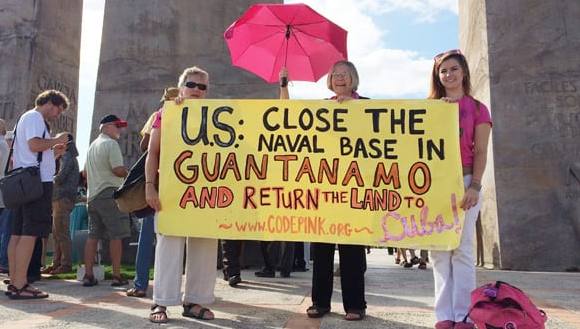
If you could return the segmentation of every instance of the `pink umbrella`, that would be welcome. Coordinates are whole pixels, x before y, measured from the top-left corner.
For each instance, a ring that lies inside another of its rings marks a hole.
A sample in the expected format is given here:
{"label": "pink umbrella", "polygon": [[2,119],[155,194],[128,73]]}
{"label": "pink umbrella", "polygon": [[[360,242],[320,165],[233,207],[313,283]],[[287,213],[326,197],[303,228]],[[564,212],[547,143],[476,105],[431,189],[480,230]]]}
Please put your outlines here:
{"label": "pink umbrella", "polygon": [[277,82],[280,69],[285,66],[288,70],[290,80],[316,81],[326,74],[332,65],[338,60],[347,59],[347,31],[322,16],[305,4],[254,4],[245,13],[226,30],[224,34],[230,53],[233,65],[243,68],[257,75],[269,83]]}

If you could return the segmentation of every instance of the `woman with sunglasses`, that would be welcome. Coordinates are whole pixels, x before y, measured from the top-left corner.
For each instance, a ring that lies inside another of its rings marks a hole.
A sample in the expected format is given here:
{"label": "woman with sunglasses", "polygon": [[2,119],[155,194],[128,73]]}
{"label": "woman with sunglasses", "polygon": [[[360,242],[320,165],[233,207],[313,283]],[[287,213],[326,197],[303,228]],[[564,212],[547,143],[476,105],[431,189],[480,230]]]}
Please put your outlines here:
{"label": "woman with sunglasses", "polygon": [[[364,274],[366,270],[366,261],[365,246],[359,245],[353,245],[339,244],[340,270],[341,287],[343,299],[343,306],[346,313],[345,320],[350,321],[362,320],[365,316],[366,308],[364,280]],[[313,265],[312,288],[312,305],[306,310],[309,318],[319,318],[330,312],[331,306],[331,298],[333,290],[333,270],[335,249],[336,245],[332,243],[313,243]],[[369,98],[360,96],[357,92],[359,81],[358,73],[353,63],[346,61],[338,61],[332,66],[327,77],[327,88],[336,94],[330,98],[339,102]],[[289,94],[287,85],[288,73],[284,68],[280,73],[280,99],[289,99]]]}
{"label": "woman with sunglasses", "polygon": [[[214,314],[208,309],[200,305],[214,302],[214,290],[216,277],[217,255],[217,239],[168,236],[158,233],[155,257],[154,273],[155,277],[154,283],[153,302],[149,318],[152,323],[168,323],[167,306],[183,304],[183,316],[206,320],[214,319]],[[160,133],[163,108],[158,113],[151,131],[145,168],[146,184],[146,199],[149,206],[158,212],[161,208],[158,190],[157,191],[161,132]],[[185,70],[179,78],[178,84],[179,90],[179,95],[175,102],[179,103],[185,99],[196,99],[205,98],[207,91],[209,77],[207,73],[196,66]],[[182,304],[181,297],[181,287],[184,251],[184,245],[187,245],[185,271],[185,291]]]}
{"label": "woman with sunglasses", "polygon": [[471,96],[471,88],[469,68],[465,56],[458,50],[451,50],[435,56],[432,72],[429,98],[458,103],[459,107],[460,135],[460,146],[465,188],[465,192],[460,205],[465,212],[464,225],[459,247],[451,251],[432,251],[431,256],[433,267],[435,290],[435,301],[436,329],[469,329],[474,328],[473,323],[469,323],[466,318],[470,304],[470,293],[475,287],[475,262],[473,249],[475,230],[475,224],[481,205],[481,180],[486,166],[488,142],[492,124],[489,111],[486,106]]}

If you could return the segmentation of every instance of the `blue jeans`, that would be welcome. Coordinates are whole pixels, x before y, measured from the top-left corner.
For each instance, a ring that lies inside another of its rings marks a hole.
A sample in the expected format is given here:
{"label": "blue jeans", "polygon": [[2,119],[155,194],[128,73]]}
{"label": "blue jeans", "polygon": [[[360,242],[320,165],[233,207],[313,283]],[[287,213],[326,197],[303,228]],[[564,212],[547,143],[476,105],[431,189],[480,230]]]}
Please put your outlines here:
{"label": "blue jeans", "polygon": [[136,275],[134,281],[134,287],[139,290],[146,291],[148,287],[149,270],[151,266],[153,253],[154,223],[154,215],[143,218],[141,228],[136,259]]}
{"label": "blue jeans", "polygon": [[11,211],[5,207],[0,214],[0,266],[8,270],[8,260],[7,251],[12,229],[12,220]]}

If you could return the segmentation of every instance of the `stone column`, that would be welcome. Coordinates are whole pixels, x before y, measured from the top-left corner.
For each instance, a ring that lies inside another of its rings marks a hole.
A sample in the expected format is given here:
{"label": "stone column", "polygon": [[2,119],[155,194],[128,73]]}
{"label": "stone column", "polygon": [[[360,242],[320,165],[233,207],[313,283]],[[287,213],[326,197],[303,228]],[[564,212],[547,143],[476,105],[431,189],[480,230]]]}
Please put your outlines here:
{"label": "stone column", "polygon": [[139,133],[150,114],[159,108],[159,102],[164,88],[177,85],[178,77],[185,68],[195,65],[202,67],[210,74],[209,98],[270,98],[277,97],[277,86],[267,84],[253,75],[231,65],[228,51],[223,36],[224,30],[251,5],[260,1],[207,1],[175,0],[162,1],[154,0],[106,1],[100,61],[93,119],[91,140],[98,135],[98,122],[103,115],[113,113],[129,120],[129,127],[121,138],[120,142],[127,166],[131,164],[140,156],[139,143],[141,137]]}
{"label": "stone column", "polygon": [[65,93],[71,99],[71,107],[52,124],[53,132],[68,131],[74,134],[76,130],[78,78],[79,74],[81,23],[83,2],[78,0],[48,0],[44,1],[24,0],[3,0],[0,4],[0,57],[2,61],[0,68],[0,117],[6,119],[11,130],[19,116],[25,111],[34,107],[34,100],[41,91],[48,89],[56,89]]}
{"label": "stone column", "polygon": [[573,0],[550,1],[534,0],[472,0],[460,2],[460,43],[469,61],[476,97],[490,106],[494,123],[487,170],[484,178],[485,200],[482,215],[484,221],[486,262],[504,269],[525,270],[549,270],[560,271],[580,267],[580,137],[580,57],[576,55],[580,49],[580,2]]}

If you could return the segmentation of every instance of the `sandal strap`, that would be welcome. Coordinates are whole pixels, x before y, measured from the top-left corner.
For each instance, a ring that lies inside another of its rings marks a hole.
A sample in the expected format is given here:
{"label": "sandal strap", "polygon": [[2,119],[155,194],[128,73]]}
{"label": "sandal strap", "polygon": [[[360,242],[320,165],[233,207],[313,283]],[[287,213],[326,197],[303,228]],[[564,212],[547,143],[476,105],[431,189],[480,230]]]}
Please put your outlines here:
{"label": "sandal strap", "polygon": [[205,316],[206,313],[210,312],[210,310],[208,308],[202,307],[199,312],[198,314],[199,318],[204,319],[206,319]]}
{"label": "sandal strap", "polygon": [[150,308],[151,312],[152,311],[156,308],[161,307],[161,308],[165,308],[167,307],[157,304],[153,304]]}
{"label": "sandal strap", "polygon": [[[164,306],[156,304],[155,304],[151,306],[151,311],[149,315],[149,320],[154,323],[167,323],[168,321],[167,308]],[[153,319],[155,318],[153,317],[157,315],[163,315],[158,319]]]}
{"label": "sandal strap", "polygon": [[18,292],[18,290],[14,285],[10,284],[9,284],[6,289],[5,294],[7,296],[9,296],[13,294]]}
{"label": "sandal strap", "polygon": [[44,294],[40,289],[36,288],[33,287],[28,284],[26,284],[21,288],[20,289],[16,288],[16,290],[12,293],[14,293],[21,296],[22,292],[30,293],[30,294],[35,297]]}
{"label": "sandal strap", "polygon": [[[192,315],[197,318],[202,319],[207,319],[204,317],[206,313],[211,312],[211,310],[196,303],[189,303],[187,304],[183,304],[184,312]],[[201,307],[200,308],[199,311],[194,313],[193,308],[197,306]]]}
{"label": "sandal strap", "polygon": [[160,309],[156,311],[153,311],[149,314],[152,315],[161,314],[165,314],[166,317],[167,315],[167,311],[166,309],[162,310]]}
{"label": "sandal strap", "polygon": [[188,304],[184,304],[182,305],[184,309],[184,311],[188,312],[189,313],[193,307],[197,306],[199,304],[190,303]]}

